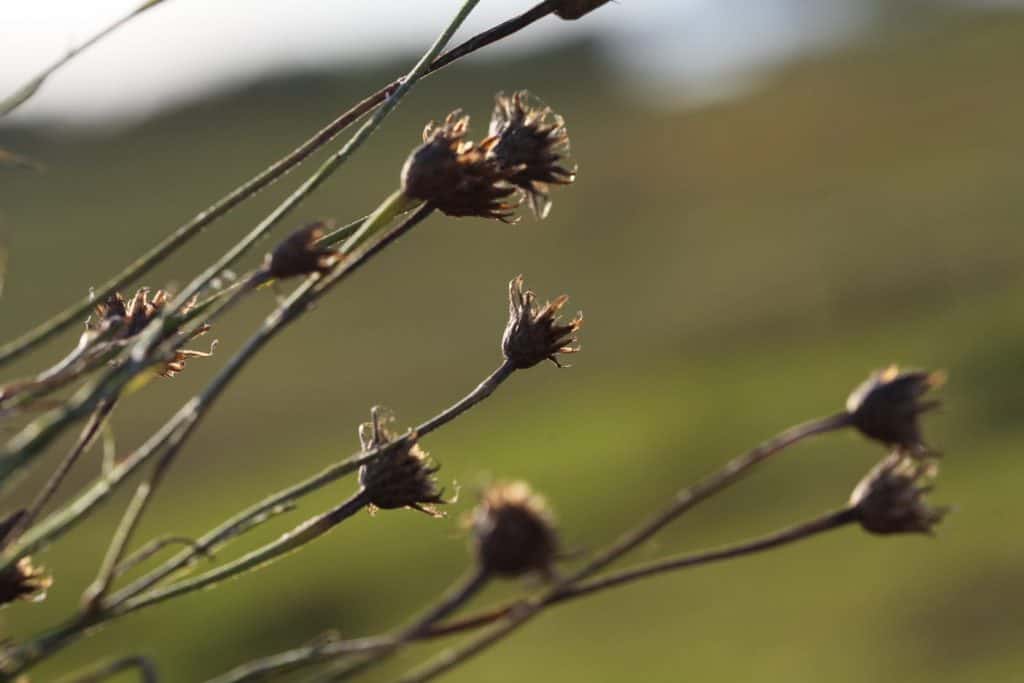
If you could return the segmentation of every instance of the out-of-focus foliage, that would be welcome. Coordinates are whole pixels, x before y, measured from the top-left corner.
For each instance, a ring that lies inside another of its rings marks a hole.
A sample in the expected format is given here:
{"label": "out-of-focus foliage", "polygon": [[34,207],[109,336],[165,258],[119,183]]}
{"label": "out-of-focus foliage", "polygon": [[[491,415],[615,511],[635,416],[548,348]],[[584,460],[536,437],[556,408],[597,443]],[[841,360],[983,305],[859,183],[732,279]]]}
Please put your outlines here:
{"label": "out-of-focus foliage", "polygon": [[[1024,16],[992,15],[979,19],[948,19],[875,37],[856,48],[790,66],[757,94],[691,112],[655,112],[627,99],[585,44],[509,63],[456,67],[424,83],[354,163],[325,186],[293,221],[361,216],[397,185],[399,166],[427,120],[462,105],[483,137],[494,91],[530,88],[566,116],[580,170],[576,186],[557,194],[549,221],[511,226],[435,216],[264,351],[210,416],[177,464],[142,528],[143,535],[201,532],[233,510],[358,448],[355,429],[373,403],[391,406],[401,427],[427,417],[471,387],[498,363],[507,279],[521,271],[541,294],[569,292],[588,319],[573,369],[539,368],[513,378],[495,397],[425,443],[448,477],[471,489],[486,476],[526,478],[553,501],[567,545],[592,550],[726,458],[790,423],[834,411],[866,372],[894,361],[949,369],[945,411],[927,418],[928,439],[948,453],[935,499],[958,506],[934,539],[870,537],[852,528],[775,553],[657,579],[556,609],[498,649],[448,677],[453,681],[595,681],[641,676],[646,680],[866,681],[1015,681],[1024,669],[1024,539],[1016,527],[1024,472],[1022,406],[1024,262],[1020,62]],[[47,174],[3,174],[0,195],[10,261],[0,327],[6,339],[67,303],[395,72],[281,78],[121,131],[69,138],[58,131],[2,130],[0,145],[47,164]],[[470,558],[456,523],[400,511],[356,518],[311,547],[255,574],[115,622],[38,671],[40,681],[106,653],[153,653],[168,681],[195,681],[262,652],[298,644],[332,627],[350,636],[386,628],[424,604],[460,573]],[[638,554],[639,559],[759,533],[843,503],[855,482],[883,453],[872,443],[848,434],[804,445],[679,522]],[[57,580],[46,603],[14,605],[0,616],[13,637],[34,633],[69,611],[94,572],[124,496],[40,558]],[[298,182],[294,173],[225,220],[145,283],[155,287],[181,282],[223,250]],[[152,382],[113,418],[121,449],[137,443],[206,378],[217,358],[171,382]],[[274,302],[269,291],[213,330],[222,361]],[[298,511],[225,552],[226,559],[351,493],[354,481],[344,481],[303,502]],[[18,369],[42,365],[65,350],[55,343]],[[418,646],[381,673],[381,680],[428,651]],[[96,453],[84,462],[75,485],[99,467]],[[472,503],[468,490],[452,517]]]}

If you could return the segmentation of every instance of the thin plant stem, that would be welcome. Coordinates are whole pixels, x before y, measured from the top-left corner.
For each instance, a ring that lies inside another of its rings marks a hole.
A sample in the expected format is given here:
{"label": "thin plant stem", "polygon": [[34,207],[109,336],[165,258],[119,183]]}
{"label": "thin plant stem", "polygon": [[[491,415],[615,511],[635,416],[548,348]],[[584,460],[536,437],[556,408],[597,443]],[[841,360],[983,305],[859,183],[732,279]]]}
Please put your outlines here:
{"label": "thin plant stem", "polygon": [[116,566],[114,573],[115,578],[121,576],[136,566],[146,561],[165,548],[176,545],[184,545],[196,551],[197,555],[206,557],[212,561],[213,555],[203,550],[194,539],[183,536],[164,536],[151,540]]}
{"label": "thin plant stem", "polygon": [[401,683],[421,683],[430,680],[478,654],[506,637],[537,615],[543,608],[546,600],[599,571],[641,544],[694,506],[735,483],[759,463],[806,438],[843,428],[850,424],[850,414],[843,412],[792,427],[748,452],[729,461],[726,465],[697,484],[680,491],[670,505],[651,519],[625,534],[616,542],[585,565],[559,581],[543,595],[517,604],[491,629],[460,648],[443,652],[421,669],[413,672],[401,679]]}
{"label": "thin plant stem", "polygon": [[471,392],[461,400],[433,418],[424,423],[417,428],[417,434],[421,437],[425,436],[487,398],[517,369],[510,361],[506,360],[490,375],[486,378]]}
{"label": "thin plant stem", "polygon": [[[318,275],[311,276],[290,295],[201,393],[187,403],[137,451],[126,459],[110,476],[100,481],[70,505],[38,525],[39,531],[29,539],[29,533],[16,547],[5,554],[8,565],[29,552],[31,548],[64,533],[83,518],[90,509],[110,494],[114,484],[162,448],[167,449],[161,459],[165,468],[214,401],[248,360],[279,331],[301,314],[318,298],[432,213],[434,207],[425,203],[399,225],[346,259],[322,280]],[[102,608],[101,601],[93,601],[95,607],[69,622],[19,648],[13,660],[21,672],[72,642],[92,625],[110,618],[111,612]],[[129,536],[149,495],[147,491],[137,495],[126,516],[129,520],[121,528],[117,536]],[[379,457],[379,453],[371,457],[368,453],[356,461],[360,464]],[[366,234],[373,234],[374,229],[367,229]],[[391,217],[380,216],[381,222]]]}
{"label": "thin plant stem", "polygon": [[130,501],[112,537],[96,578],[83,594],[83,600],[87,610],[96,611],[102,608],[102,603],[116,575],[117,568],[121,563],[141,516],[162,473],[158,465],[152,478],[141,483]]}
{"label": "thin plant stem", "polygon": [[[196,215],[111,279],[95,289],[96,298],[102,299],[150,270],[211,224],[279,179],[355,122],[382,104],[403,83],[400,78],[368,96],[332,121],[294,150]],[[0,347],[0,365],[22,355],[63,330],[87,313],[94,300],[88,297],[81,300],[19,337]],[[542,2],[527,12],[469,40],[435,59],[430,65],[428,73],[436,71],[456,60],[528,26],[553,11],[548,2]],[[487,41],[480,41],[483,35],[491,36]]]}
{"label": "thin plant stem", "polygon": [[491,578],[483,569],[476,568],[457,581],[438,602],[409,624],[391,634],[349,641],[332,642],[328,640],[249,662],[213,679],[208,683],[241,683],[262,678],[270,674],[279,674],[329,659],[338,655],[364,652],[372,655],[342,671],[333,672],[334,679],[348,677],[360,672],[382,661],[390,654],[427,633],[433,625],[450,615],[481,591]]}
{"label": "thin plant stem", "polygon": [[57,683],[99,683],[120,673],[134,669],[138,670],[141,683],[157,683],[159,679],[155,665],[146,657],[136,655],[92,665],[86,670],[61,679]]}
{"label": "thin plant stem", "polygon": [[[118,363],[105,374],[86,383],[66,402],[30,424],[10,441],[4,451],[0,453],[0,483],[42,453],[48,444],[68,426],[88,413],[103,401],[115,398],[133,378],[153,364],[148,358],[134,359],[122,357]],[[230,288],[210,297],[188,313],[176,315],[164,328],[171,329],[188,324],[204,313],[214,317],[218,311],[236,302],[240,295],[252,290],[243,286],[250,282],[246,280],[238,286]],[[184,337],[178,333],[167,341],[169,351]],[[119,352],[126,340],[118,340],[114,343]]]}
{"label": "thin plant stem", "polygon": [[[451,421],[463,413],[466,409],[456,410],[457,406],[480,402],[479,385],[474,391],[451,406],[399,438],[374,450],[358,454],[329,467],[312,477],[265,498],[255,505],[242,511],[198,539],[192,548],[181,553],[113,595],[109,601],[113,604],[124,603],[189,565],[201,554],[211,552],[253,525],[258,520],[302,497],[357,470],[361,465],[377,457],[383,456],[412,438],[433,430]],[[488,396],[498,384],[491,382],[492,386]],[[497,373],[492,373],[489,379],[494,378]],[[488,384],[486,379],[481,385]]]}
{"label": "thin plant stem", "polygon": [[[295,316],[308,308],[308,303],[302,303],[306,292],[300,286],[278,312],[291,312],[291,317],[273,315],[263,327],[228,364],[197,398],[195,404],[183,418],[181,426],[168,432],[164,443],[165,449],[156,464],[149,480],[140,484],[112,540],[99,575],[88,591],[87,602],[94,606],[104,598],[112,580],[114,569],[121,560],[130,539],[155,491],[188,437],[198,425],[209,406],[254,353]],[[398,196],[393,194],[366,220],[358,231],[348,239],[353,243],[362,236],[359,232],[370,230],[387,222],[407,204],[404,195]],[[425,205],[373,246],[379,250],[428,216],[432,209]],[[349,274],[372,256],[368,248],[356,259],[346,263],[336,273]],[[314,277],[307,281],[311,287],[318,279]],[[231,297],[226,305],[238,297]]]}
{"label": "thin plant stem", "polygon": [[[469,394],[403,436],[369,451],[362,452],[330,466],[316,475],[265,498],[256,504],[242,511],[191,543],[189,548],[108,597],[104,609],[81,616],[42,636],[22,649],[26,659],[33,659],[38,652],[52,652],[66,644],[93,625],[118,617],[157,602],[151,599],[157,593],[142,595],[148,590],[170,576],[192,564],[198,557],[210,554],[225,543],[277,513],[285,510],[294,501],[355,471],[364,464],[385,456],[419,434],[429,425],[428,432],[446,424],[465,412],[467,406],[479,403],[480,386],[489,385],[488,397],[501,382],[494,379],[507,376],[496,371]],[[115,485],[137,467],[141,453],[137,452],[115,468],[111,474],[98,482],[73,504],[41,525],[34,538],[24,538],[21,545],[21,555],[33,551],[55,534],[64,533],[110,492]],[[159,441],[170,427],[166,426],[149,441]],[[121,563],[120,568],[133,561],[130,557]],[[136,554],[143,554],[150,544]],[[35,661],[26,661],[24,666],[28,666]],[[430,212],[422,210],[423,217]]]}
{"label": "thin plant stem", "polygon": [[205,588],[271,563],[272,561],[301,547],[324,535],[370,503],[366,491],[361,489],[344,502],[324,513],[304,522],[274,541],[252,551],[233,561],[199,575],[144,594],[134,599],[126,599],[122,605],[111,603],[110,607],[126,613],[170,599],[177,596]]}
{"label": "thin plant stem", "polygon": [[6,116],[36,94],[48,78],[75,57],[144,12],[160,4],[166,0],[146,0],[130,12],[103,29],[80,45],[70,50],[62,57],[34,77],[14,93],[0,102],[0,117]]}
{"label": "thin plant stem", "polygon": [[492,577],[481,566],[472,570],[442,597],[440,601],[414,622],[400,631],[386,643],[378,648],[370,655],[357,662],[344,664],[335,670],[329,671],[323,680],[332,681],[345,680],[383,662],[404,646],[420,637],[432,625],[450,615],[483,589]]}
{"label": "thin plant stem", "polygon": [[[608,574],[577,585],[568,586],[559,592],[546,597],[542,602],[545,608],[573,600],[612,588],[665,573],[758,553],[811,537],[856,521],[856,512],[847,506],[803,523],[753,539],[713,549],[671,556]],[[425,638],[444,637],[475,629],[496,621],[510,613],[519,602],[512,603],[452,622],[435,626],[424,634]]]}
{"label": "thin plant stem", "polygon": [[[222,271],[230,266],[275,225],[286,216],[340,168],[370,137],[412,88],[426,73],[431,63],[442,51],[447,43],[479,2],[479,0],[464,0],[463,5],[433,44],[398,86],[340,150],[330,157],[294,192],[279,205],[247,235],[185,287],[165,309],[166,314],[177,310],[200,291]],[[146,352],[155,332],[144,332],[135,353],[140,354]],[[342,250],[355,244],[357,236],[361,236],[372,222],[368,219],[355,234],[349,237]]]}
{"label": "thin plant stem", "polygon": [[5,547],[16,540],[34,521],[56,493],[65,478],[82,454],[86,452],[116,404],[116,398],[100,402],[71,449],[45,483],[15,527],[12,528],[2,543]]}
{"label": "thin plant stem", "polygon": [[594,574],[646,541],[663,528],[693,507],[735,483],[763,461],[805,439],[847,427],[850,423],[850,415],[844,411],[836,414],[804,423],[786,430],[748,452],[731,460],[723,467],[696,484],[677,493],[673,502],[658,514],[635,529],[626,533],[615,543],[569,577],[565,583],[576,583]]}

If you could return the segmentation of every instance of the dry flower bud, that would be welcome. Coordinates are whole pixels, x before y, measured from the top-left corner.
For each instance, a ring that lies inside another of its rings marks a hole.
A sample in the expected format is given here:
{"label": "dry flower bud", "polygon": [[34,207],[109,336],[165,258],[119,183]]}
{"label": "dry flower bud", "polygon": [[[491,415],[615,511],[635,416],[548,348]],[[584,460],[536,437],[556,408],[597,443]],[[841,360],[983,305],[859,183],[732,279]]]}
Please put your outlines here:
{"label": "dry flower bud", "polygon": [[554,0],[550,3],[554,5],[554,13],[561,18],[567,20],[572,20],[577,19],[596,9],[610,1],[611,0]]}
{"label": "dry flower bud", "polygon": [[550,211],[549,186],[571,184],[575,178],[575,170],[562,165],[569,151],[569,137],[563,118],[539,101],[535,101],[527,91],[519,91],[509,97],[499,93],[490,123],[489,136],[481,145],[490,157],[498,161],[509,173],[509,181],[524,191],[531,209],[538,218],[544,219]]}
{"label": "dry flower bud", "polygon": [[509,318],[502,340],[502,350],[505,357],[517,369],[529,368],[547,359],[562,367],[557,358],[558,353],[570,354],[578,351],[576,334],[584,321],[581,312],[566,323],[560,323],[559,313],[568,300],[568,295],[562,295],[538,309],[534,292],[524,289],[523,276],[519,275],[509,282]]}
{"label": "dry flower bud", "polygon": [[401,175],[402,190],[407,197],[427,202],[449,216],[477,216],[514,222],[513,211],[521,200],[513,196],[517,189],[508,182],[507,174],[497,161],[487,156],[486,150],[465,138],[468,128],[469,117],[456,110],[447,116],[443,124],[437,125],[432,122],[426,126],[423,135],[424,143],[410,154],[403,167]]}
{"label": "dry flower bud", "polygon": [[8,604],[16,600],[22,600],[36,602],[45,599],[47,590],[52,584],[52,578],[48,576],[43,568],[33,566],[30,557],[26,556],[22,558],[15,564],[0,572],[0,606]]}
{"label": "dry flower bud", "polygon": [[317,272],[322,273],[327,271],[336,263],[338,255],[334,250],[316,245],[328,229],[334,226],[331,221],[316,221],[296,230],[277,245],[272,252],[266,255],[263,266],[264,271],[271,277],[280,279]]}
{"label": "dry flower bud", "polygon": [[[164,290],[157,290],[150,299],[150,288],[139,288],[131,299],[127,300],[119,293],[113,293],[94,307],[98,320],[87,322],[87,330],[98,330],[110,327],[118,328],[114,337],[123,341],[138,335],[155,318],[159,315],[169,300],[169,294]],[[207,352],[176,348],[157,370],[158,374],[164,377],[172,377],[184,369],[186,361],[191,358],[211,356],[216,345],[215,341]],[[190,333],[184,344],[209,331],[209,325],[202,325]],[[181,314],[186,314],[194,308],[197,302],[194,297],[182,307]]]}
{"label": "dry flower bud", "polygon": [[931,508],[923,496],[932,489],[931,483],[937,473],[937,464],[932,461],[924,461],[910,457],[900,451],[895,451],[873,468],[859,483],[851,495],[850,504],[855,511],[860,523],[865,530],[878,534],[906,533],[910,532],[929,533],[948,511],[948,508]]}
{"label": "dry flower bud", "polygon": [[894,365],[886,369],[875,373],[853,391],[847,400],[846,407],[852,423],[862,434],[890,446],[898,446],[912,453],[927,453],[928,449],[923,441],[918,418],[920,414],[939,406],[939,400],[921,400],[928,391],[943,384],[946,377],[941,372],[901,371]]}
{"label": "dry flower bud", "polygon": [[[359,472],[359,480],[370,502],[371,510],[384,509],[411,508],[435,517],[444,516],[433,506],[448,503],[443,497],[444,490],[438,486],[435,475],[439,468],[421,448],[415,439],[410,438],[405,440],[380,457],[362,466]],[[382,447],[395,441],[396,437],[383,424],[393,420],[390,416],[382,417],[380,409],[375,407],[371,414],[371,422],[360,425],[360,438],[364,451]]]}
{"label": "dry flower bud", "polygon": [[472,513],[471,524],[478,560],[485,571],[499,576],[516,577],[533,571],[551,576],[558,549],[558,541],[552,516],[543,498],[534,493],[524,481],[494,485],[484,492],[482,499]]}

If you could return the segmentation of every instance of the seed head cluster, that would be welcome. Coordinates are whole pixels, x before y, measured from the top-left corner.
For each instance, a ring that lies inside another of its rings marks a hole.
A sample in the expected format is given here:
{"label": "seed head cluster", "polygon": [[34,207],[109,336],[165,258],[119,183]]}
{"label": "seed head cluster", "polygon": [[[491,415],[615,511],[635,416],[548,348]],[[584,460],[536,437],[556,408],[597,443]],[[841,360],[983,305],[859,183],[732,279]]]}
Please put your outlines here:
{"label": "seed head cluster", "polygon": [[536,304],[536,294],[524,288],[523,276],[519,275],[509,282],[509,318],[502,339],[503,356],[517,369],[529,368],[547,359],[560,366],[556,354],[571,354],[579,350],[576,334],[583,324],[582,312],[563,324],[558,315],[568,300],[568,295],[562,295],[540,307]]}
{"label": "seed head cluster", "polygon": [[464,138],[468,132],[469,118],[457,110],[449,114],[441,125],[430,122],[423,132],[423,144],[413,151],[404,164],[401,175],[402,188],[405,196],[427,202],[449,216],[476,216],[514,222],[514,211],[521,200],[517,195],[516,188],[509,182],[508,174],[495,159],[488,157],[486,148]]}
{"label": "seed head cluster", "polygon": [[498,94],[490,125],[490,137],[484,142],[489,157],[496,159],[507,172],[509,181],[523,191],[532,210],[538,218],[544,218],[549,214],[551,204],[549,194],[550,185],[569,185],[575,180],[575,170],[565,167],[564,160],[569,151],[569,138],[564,119],[542,103],[535,101],[527,91],[518,91],[509,96]]}
{"label": "seed head cluster", "polygon": [[[155,318],[163,311],[170,297],[167,291],[158,289],[150,299],[150,288],[139,288],[131,298],[126,300],[119,292],[115,292],[94,307],[97,320],[87,322],[87,328],[94,331],[103,330],[110,330],[114,339],[123,341],[136,336]],[[158,374],[164,377],[172,377],[184,369],[187,361],[192,358],[212,356],[215,341],[208,352],[176,348],[157,370]],[[202,325],[190,333],[183,344],[209,331],[209,325]],[[192,299],[179,311],[183,315],[191,311],[196,305],[196,300]]]}
{"label": "seed head cluster", "polygon": [[522,90],[509,96],[498,94],[489,129],[489,136],[479,143],[466,140],[470,118],[457,110],[448,115],[442,124],[430,123],[424,130],[423,143],[410,154],[403,167],[401,177],[403,194],[412,199],[427,202],[450,216],[475,216],[515,222],[514,212],[525,196],[537,217],[544,218],[550,211],[550,186],[570,184],[575,180],[575,170],[566,161],[569,148],[569,137],[563,118]]}
{"label": "seed head cluster", "polygon": [[337,262],[338,254],[330,248],[318,246],[319,242],[333,225],[331,221],[316,221],[294,231],[276,246],[273,251],[266,255],[262,269],[271,277],[281,279],[318,272],[322,273],[327,271]]}
{"label": "seed head cluster", "polygon": [[360,426],[360,438],[364,452],[393,445],[382,456],[362,466],[359,473],[359,480],[370,502],[371,510],[384,509],[411,508],[435,517],[443,516],[434,506],[450,502],[443,499],[444,489],[439,487],[435,474],[440,470],[414,438],[409,437],[397,439],[384,423],[392,420],[391,416],[382,417],[382,409],[374,408],[370,422]]}
{"label": "seed head cluster", "polygon": [[933,528],[948,513],[948,508],[933,508],[927,502],[924,495],[932,489],[932,483],[938,472],[938,465],[934,461],[912,457],[898,450],[889,455],[871,470],[859,483],[851,495],[850,503],[862,527],[869,532],[877,534],[912,533],[931,533]]}
{"label": "seed head cluster", "polygon": [[558,540],[552,515],[544,499],[533,492],[524,481],[493,485],[487,489],[472,514],[471,525],[476,554],[481,567],[484,571],[498,576],[515,577],[534,572],[547,576],[552,575],[558,548]]}
{"label": "seed head cluster", "polygon": [[873,374],[853,391],[847,400],[846,408],[853,424],[862,434],[890,446],[900,448],[909,453],[925,455],[929,452],[921,434],[919,415],[940,406],[939,400],[925,400],[925,396],[931,389],[941,386],[945,380],[944,374],[939,372],[911,371],[901,371],[894,365]]}
{"label": "seed head cluster", "polygon": [[0,607],[18,600],[31,601],[38,601],[45,598],[47,589],[52,585],[52,579],[42,567],[34,566],[30,557],[26,556],[22,558],[15,564],[0,572]]}

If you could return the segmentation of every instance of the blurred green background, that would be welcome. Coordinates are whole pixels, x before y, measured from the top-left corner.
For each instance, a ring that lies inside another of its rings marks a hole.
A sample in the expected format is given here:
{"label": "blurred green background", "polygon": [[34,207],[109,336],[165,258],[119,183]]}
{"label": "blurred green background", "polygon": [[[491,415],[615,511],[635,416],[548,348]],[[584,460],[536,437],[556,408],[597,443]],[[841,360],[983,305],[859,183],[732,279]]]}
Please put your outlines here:
{"label": "blurred green background", "polygon": [[[457,399],[498,364],[507,280],[520,272],[543,299],[566,291],[586,314],[582,351],[564,371],[545,365],[514,376],[493,398],[424,443],[464,493],[445,521],[406,511],[359,515],[319,542],[256,573],[116,621],[32,673],[44,682],[106,654],[152,654],[167,681],[199,681],[256,655],[298,645],[331,628],[349,636],[381,632],[427,604],[466,568],[469,556],[458,522],[482,481],[525,477],[552,500],[567,547],[592,551],[664,504],[676,490],[787,425],[836,410],[868,371],[895,362],[950,371],[944,410],[928,418],[928,437],[946,453],[935,499],[957,507],[936,537],[876,538],[851,528],[760,556],[665,576],[565,605],[447,678],[452,681],[752,680],[765,681],[1020,681],[1024,673],[1024,540],[1016,522],[1024,476],[1021,373],[1024,369],[1022,133],[1024,16],[998,13],[972,17],[944,13],[878,32],[854,47],[791,64],[753,94],[690,111],[653,110],[627,97],[586,42],[505,62],[459,65],[422,83],[368,145],[288,222],[361,216],[396,186],[399,167],[426,121],[463,106],[483,137],[494,91],[528,88],[566,116],[580,170],[576,186],[557,192],[550,220],[512,225],[436,217],[404,239],[261,353],[206,420],[166,481],[138,538],[169,532],[198,535],[233,511],[358,449],[356,429],[374,403],[392,407],[400,427],[415,424]],[[6,340],[86,292],[204,206],[285,152],[338,111],[400,70],[404,62],[359,72],[281,77],[123,129],[93,132],[19,128],[0,131],[0,145],[44,162],[48,172],[0,174],[1,231],[10,256],[0,327]],[[635,561],[760,534],[838,506],[883,451],[854,435],[834,435],[802,445],[672,526],[630,558]],[[56,577],[45,603],[12,605],[1,614],[3,632],[18,640],[58,621],[72,609],[96,568],[128,492],[38,558]],[[116,411],[114,425],[122,452],[137,444],[229,358],[275,301],[263,291],[210,333],[221,341],[214,359],[194,361],[180,378],[152,383]],[[184,282],[251,227],[315,166],[311,162],[221,221],[143,282],[154,287]],[[350,494],[351,478],[303,500],[299,508],[222,551],[219,561],[236,556]],[[48,364],[73,344],[77,329],[5,373],[6,380]],[[387,681],[440,646],[413,647],[372,678]],[[68,495],[99,471],[94,452],[63,490]],[[512,583],[495,587],[473,604],[480,606],[525,589]],[[27,491],[56,463],[57,450],[22,483]]]}

